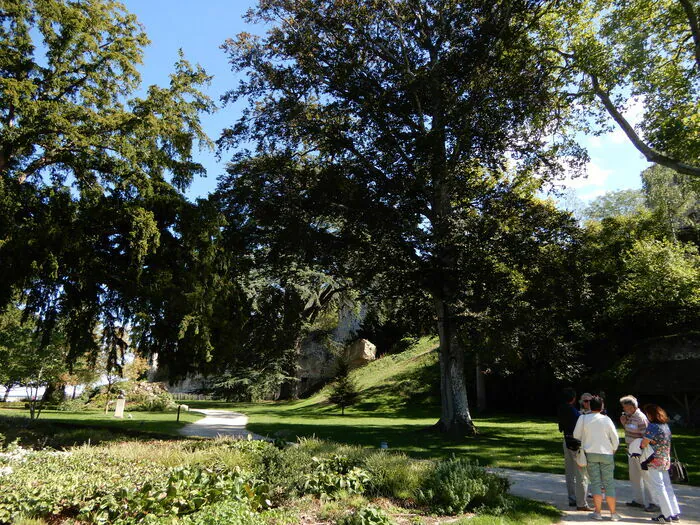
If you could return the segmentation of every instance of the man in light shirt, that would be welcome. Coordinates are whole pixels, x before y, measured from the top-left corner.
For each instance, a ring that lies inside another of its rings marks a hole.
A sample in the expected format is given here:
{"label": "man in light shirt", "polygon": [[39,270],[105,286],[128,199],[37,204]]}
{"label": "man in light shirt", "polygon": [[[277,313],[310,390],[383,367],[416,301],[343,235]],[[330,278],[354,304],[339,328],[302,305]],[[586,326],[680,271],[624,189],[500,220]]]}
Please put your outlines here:
{"label": "man in light shirt", "polygon": [[[643,437],[648,425],[648,420],[644,413],[638,408],[638,402],[636,398],[630,394],[619,399],[623,411],[620,420],[625,432],[625,441],[628,446],[634,440]],[[629,477],[633,491],[633,497],[632,501],[626,503],[627,506],[644,508],[649,512],[657,510],[656,506],[652,503],[648,484],[645,482],[639,457],[628,455]]]}

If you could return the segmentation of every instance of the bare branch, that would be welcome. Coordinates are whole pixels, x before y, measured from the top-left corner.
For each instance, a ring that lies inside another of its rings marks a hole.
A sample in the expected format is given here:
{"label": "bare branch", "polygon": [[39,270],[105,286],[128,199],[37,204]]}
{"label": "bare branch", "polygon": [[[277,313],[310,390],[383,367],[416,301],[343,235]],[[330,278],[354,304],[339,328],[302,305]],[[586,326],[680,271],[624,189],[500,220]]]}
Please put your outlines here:
{"label": "bare branch", "polygon": [[589,74],[595,94],[602,103],[609,114],[620,127],[638,151],[642,153],[648,161],[667,167],[679,173],[696,177],[700,177],[700,167],[690,165],[667,156],[657,151],[646,144],[636,132],[633,127],[618,110],[606,92],[602,89],[596,76],[592,74]]}

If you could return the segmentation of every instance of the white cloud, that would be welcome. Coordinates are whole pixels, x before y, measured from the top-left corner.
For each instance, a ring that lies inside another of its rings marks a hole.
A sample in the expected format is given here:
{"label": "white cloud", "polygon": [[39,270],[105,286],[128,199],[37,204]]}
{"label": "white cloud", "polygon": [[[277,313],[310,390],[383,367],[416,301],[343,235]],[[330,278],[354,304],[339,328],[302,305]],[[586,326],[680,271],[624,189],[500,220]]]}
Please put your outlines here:
{"label": "white cloud", "polygon": [[577,192],[577,196],[582,200],[588,202],[592,201],[594,199],[607,193],[607,190],[603,189],[598,189],[593,191],[585,193]]}
{"label": "white cloud", "polygon": [[590,161],[586,167],[586,176],[575,178],[568,177],[562,181],[562,184],[569,188],[577,189],[591,187],[601,187],[605,186],[608,178],[612,173],[612,170],[602,168],[599,164],[594,161]]}

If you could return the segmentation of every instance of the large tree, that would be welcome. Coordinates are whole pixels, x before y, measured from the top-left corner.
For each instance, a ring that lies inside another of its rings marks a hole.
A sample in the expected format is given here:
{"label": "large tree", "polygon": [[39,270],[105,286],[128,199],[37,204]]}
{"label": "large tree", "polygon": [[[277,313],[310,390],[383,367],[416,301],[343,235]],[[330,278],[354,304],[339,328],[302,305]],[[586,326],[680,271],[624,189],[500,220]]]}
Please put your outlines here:
{"label": "large tree", "polygon": [[[413,286],[430,295],[440,339],[442,409],[439,426],[459,436],[473,432],[464,373],[464,331],[488,309],[489,280],[510,278],[509,257],[519,243],[510,244],[508,222],[537,208],[531,197],[546,177],[561,169],[558,154],[576,163],[579,153],[556,134],[567,111],[559,79],[553,72],[557,57],[530,39],[550,7],[548,2],[515,0],[502,2],[425,0],[317,0],[311,1],[265,0],[250,15],[270,28],[264,38],[243,34],[225,44],[235,70],[244,73],[240,85],[226,96],[230,100],[247,99],[251,104],[237,124],[225,132],[219,143],[224,147],[252,147],[253,151],[239,151],[219,189],[246,210],[245,224],[253,224],[269,256],[284,260],[303,253],[304,262],[353,279],[359,288],[379,279],[392,284],[394,291]],[[536,226],[528,232],[528,239],[547,238],[553,232]]]}
{"label": "large tree", "polygon": [[209,143],[200,126],[199,114],[214,107],[198,88],[209,80],[200,68],[191,66],[183,58],[177,63],[168,87],[152,86],[142,92],[137,69],[148,41],[138,21],[117,2],[106,0],[3,0],[0,12],[0,232],[0,263],[5,274],[0,284],[0,304],[6,304],[18,289],[27,295],[26,310],[35,312],[47,333],[59,318],[66,319],[72,355],[96,348],[92,332],[99,322],[113,351],[119,347],[118,330],[136,317],[134,302],[146,256],[157,251],[163,231],[173,232],[173,222],[164,222],[164,206],[181,206],[184,198],[180,191],[204,168],[191,157],[196,142]]}

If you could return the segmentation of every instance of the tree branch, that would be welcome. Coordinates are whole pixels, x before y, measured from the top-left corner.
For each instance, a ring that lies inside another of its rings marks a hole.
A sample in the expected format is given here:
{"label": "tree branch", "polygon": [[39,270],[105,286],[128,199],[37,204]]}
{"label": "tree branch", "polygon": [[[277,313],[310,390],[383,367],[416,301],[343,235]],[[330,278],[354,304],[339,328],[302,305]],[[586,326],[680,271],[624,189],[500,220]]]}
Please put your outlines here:
{"label": "tree branch", "polygon": [[606,92],[602,89],[596,76],[589,73],[592,82],[593,90],[597,97],[602,103],[609,114],[620,127],[637,150],[641,152],[648,161],[667,167],[679,173],[696,177],[700,177],[700,167],[690,165],[667,156],[657,151],[646,144],[636,132],[632,126],[618,110]]}
{"label": "tree branch", "polygon": [[687,16],[694,44],[695,52],[695,62],[699,74],[700,72],[700,27],[697,14],[694,9],[693,2],[690,0],[679,0]]}

